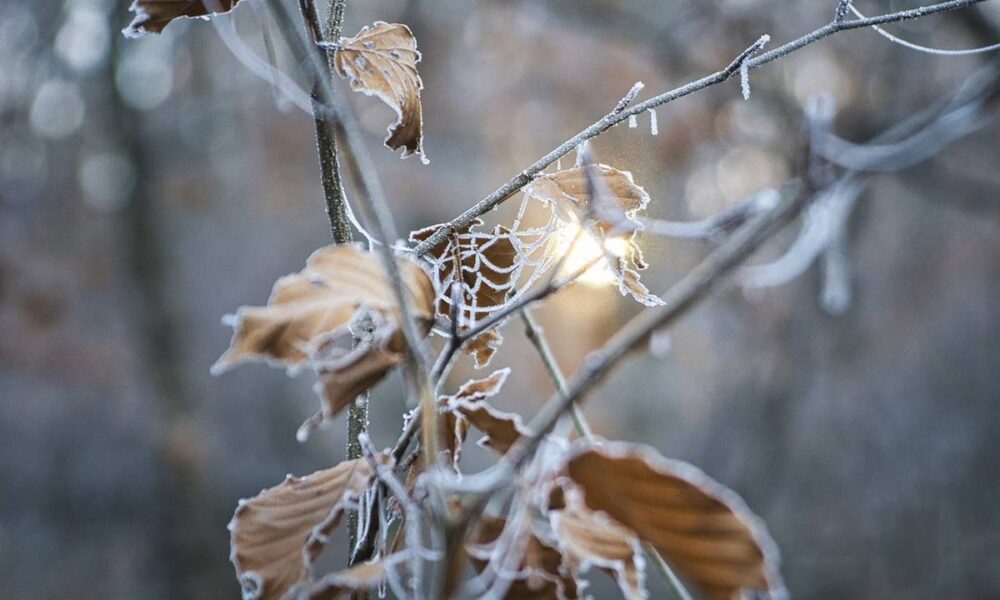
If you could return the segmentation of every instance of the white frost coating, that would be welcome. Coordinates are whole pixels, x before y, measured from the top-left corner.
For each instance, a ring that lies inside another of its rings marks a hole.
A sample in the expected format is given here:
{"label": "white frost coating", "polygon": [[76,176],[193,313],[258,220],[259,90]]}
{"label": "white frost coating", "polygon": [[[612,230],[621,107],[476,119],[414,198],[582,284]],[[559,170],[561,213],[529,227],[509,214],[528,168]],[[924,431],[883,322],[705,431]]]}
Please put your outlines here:
{"label": "white frost coating", "polygon": [[749,69],[747,61],[743,61],[740,66],[740,72],[741,90],[744,100],[749,100],[751,93],[749,78]]}
{"label": "white frost coating", "polygon": [[257,572],[250,571],[241,574],[239,580],[241,587],[241,591],[243,600],[257,600],[262,597],[264,589],[263,581],[261,577]]}
{"label": "white frost coating", "polygon": [[770,36],[766,34],[761,36],[749,50],[745,54],[739,66],[739,70],[741,85],[741,90],[744,100],[749,100],[751,92],[749,78],[749,63],[752,57],[763,48],[766,44],[770,42]]}
{"label": "white frost coating", "polygon": [[144,21],[149,18],[149,14],[139,6],[137,0],[132,3],[129,9],[135,16],[131,24],[122,30],[122,34],[128,39],[137,39],[144,36],[149,32],[143,27],[137,27],[135,23]]}
{"label": "white frost coating", "polygon": [[652,136],[657,136],[659,132],[658,127],[658,122],[656,110],[652,108],[648,110],[650,118],[650,132]]}
{"label": "white frost coating", "polygon": [[[896,36],[886,31],[882,28],[876,25],[871,25],[872,29],[882,36],[890,41],[915,51],[927,54],[942,56],[966,56],[980,54],[1000,50],[1000,42],[982,47],[967,49],[949,50],[930,47],[917,44]],[[851,3],[848,8],[859,18],[862,19],[868,18],[862,13]]]}
{"label": "white frost coating", "polygon": [[584,163],[587,157],[591,155],[590,142],[589,140],[585,140],[575,147],[576,157],[574,165],[574,168],[580,168]]}

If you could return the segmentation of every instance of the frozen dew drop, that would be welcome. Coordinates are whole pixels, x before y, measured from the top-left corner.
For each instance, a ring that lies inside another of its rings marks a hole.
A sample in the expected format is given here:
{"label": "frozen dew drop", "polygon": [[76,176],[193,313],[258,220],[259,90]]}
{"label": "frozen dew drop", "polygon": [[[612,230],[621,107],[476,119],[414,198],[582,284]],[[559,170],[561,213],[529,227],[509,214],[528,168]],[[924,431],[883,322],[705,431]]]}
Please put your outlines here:
{"label": "frozen dew drop", "polygon": [[659,132],[658,127],[657,112],[653,109],[649,109],[648,111],[650,119],[650,135],[657,136]]}
{"label": "frozen dew drop", "polygon": [[637,118],[635,114],[628,116],[628,127],[631,129],[637,128],[638,124]]}

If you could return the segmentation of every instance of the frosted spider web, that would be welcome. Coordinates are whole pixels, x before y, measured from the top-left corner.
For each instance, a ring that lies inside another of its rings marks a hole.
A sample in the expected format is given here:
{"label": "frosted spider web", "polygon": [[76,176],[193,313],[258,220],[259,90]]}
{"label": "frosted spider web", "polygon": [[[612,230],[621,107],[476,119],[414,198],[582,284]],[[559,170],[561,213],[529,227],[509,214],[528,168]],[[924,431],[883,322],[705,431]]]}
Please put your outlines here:
{"label": "frosted spider web", "polygon": [[[455,268],[457,243],[457,262],[461,273],[462,301],[459,327],[471,327],[492,313],[501,310],[520,299],[528,290],[560,260],[560,252],[555,251],[560,242],[558,231],[569,224],[546,202],[537,200],[528,194],[523,194],[518,210],[509,228],[497,225],[491,230],[475,230],[475,225],[467,231],[450,236],[440,252],[423,256],[432,265],[432,277],[439,307],[452,307],[450,290],[458,275]],[[543,225],[532,225],[529,208],[533,203],[542,207],[549,214]],[[488,255],[492,251],[513,252],[512,264],[496,264]],[[479,304],[481,295],[504,299],[499,302]],[[508,250],[496,245],[510,245]]]}

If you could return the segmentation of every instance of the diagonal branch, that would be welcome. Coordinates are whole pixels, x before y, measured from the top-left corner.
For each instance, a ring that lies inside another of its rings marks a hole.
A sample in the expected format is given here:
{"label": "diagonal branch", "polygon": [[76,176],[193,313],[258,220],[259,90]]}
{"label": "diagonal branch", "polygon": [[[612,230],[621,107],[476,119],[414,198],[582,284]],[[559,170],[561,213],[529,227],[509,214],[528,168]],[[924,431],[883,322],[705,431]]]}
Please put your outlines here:
{"label": "diagonal branch", "polygon": [[800,182],[790,182],[784,191],[784,198],[773,210],[757,216],[742,227],[676,284],[663,297],[664,305],[643,312],[620,329],[604,347],[589,356],[580,371],[569,381],[565,394],[558,393],[549,399],[529,425],[533,436],[520,439],[507,453],[498,465],[478,475],[467,476],[460,486],[464,489],[485,496],[505,483],[519,466],[532,457],[541,440],[573,404],[580,401],[601,382],[620,361],[643,344],[654,331],[670,325],[696,305],[730,273],[775,232],[797,215],[811,196]]}
{"label": "diagonal branch", "polygon": [[749,70],[755,69],[840,31],[869,27],[888,23],[915,19],[930,15],[954,10],[977,4],[986,0],[952,0],[936,4],[862,19],[847,20],[838,18],[824,26],[770,51],[746,60],[746,53],[758,45],[752,45],[726,68],[654,97],[624,110],[613,110],[554,149],[516,176],[439,229],[435,233],[413,248],[415,255],[424,255],[443,241],[456,230],[469,226],[474,219],[493,209],[529,183],[545,169],[586,141],[597,136],[631,117],[728,80],[739,72],[741,63]]}

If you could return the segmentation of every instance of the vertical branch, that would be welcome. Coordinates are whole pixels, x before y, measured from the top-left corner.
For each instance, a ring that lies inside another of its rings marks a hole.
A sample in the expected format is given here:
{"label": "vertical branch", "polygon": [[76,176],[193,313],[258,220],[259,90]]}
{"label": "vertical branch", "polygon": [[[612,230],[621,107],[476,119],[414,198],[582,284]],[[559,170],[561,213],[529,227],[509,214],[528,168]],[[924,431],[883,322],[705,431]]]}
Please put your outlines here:
{"label": "vertical branch", "polygon": [[[389,279],[400,314],[400,326],[408,347],[406,367],[409,376],[403,379],[411,382],[408,392],[423,407],[421,411],[423,451],[428,464],[434,464],[437,456],[436,407],[429,385],[421,335],[413,315],[393,248],[399,236],[371,157],[364,145],[359,126],[349,104],[335,102],[332,83],[328,78],[316,77],[320,83],[321,108],[324,118],[332,125],[338,140],[343,144],[345,163],[363,201],[358,203],[358,207],[366,221],[375,225],[381,243],[377,245],[383,267]],[[293,20],[287,9],[280,0],[272,0],[270,5],[281,29],[297,60],[314,74],[321,74],[329,69],[324,54],[319,47],[300,38]],[[309,0],[299,0],[300,6],[308,9]]]}
{"label": "vertical branch", "polygon": [[[333,65],[333,52],[320,50],[324,55],[326,68],[315,73],[312,101],[321,174],[327,213],[333,238],[336,243],[340,244],[352,241],[352,235],[347,214],[346,199],[340,169],[337,143],[333,121],[329,112],[323,109],[324,78],[332,78],[334,72]],[[334,0],[334,4],[331,8],[331,21],[329,29],[329,40],[324,37],[315,4],[313,0],[299,0],[299,6],[308,31],[313,43],[324,41],[334,41],[339,39],[343,16],[345,0]],[[339,17],[335,22],[332,17],[339,13]]]}
{"label": "vertical branch", "polygon": [[346,0],[332,0],[329,12],[327,27],[328,37],[328,41],[333,42],[337,42],[341,36],[345,11]]}
{"label": "vertical branch", "polygon": [[[334,242],[338,244],[350,243],[353,239],[347,214],[346,197],[340,170],[335,124],[329,111],[325,110],[324,91],[332,98],[333,91],[328,85],[325,89],[323,78],[333,78],[333,52],[320,50],[325,56],[325,70],[316,69],[312,94],[312,104],[315,123],[317,146],[327,213]],[[366,390],[348,406],[347,459],[360,459],[362,454],[358,436],[367,431],[369,419],[369,394]],[[316,44],[325,40],[314,0],[299,0],[300,11],[312,41]],[[329,39],[334,42],[340,37],[346,0],[333,0],[330,10]],[[356,324],[353,340],[353,346],[371,342],[373,335],[373,323],[370,315],[365,314]],[[349,542],[351,549],[356,545],[358,533],[358,514],[352,511],[348,516]]]}

